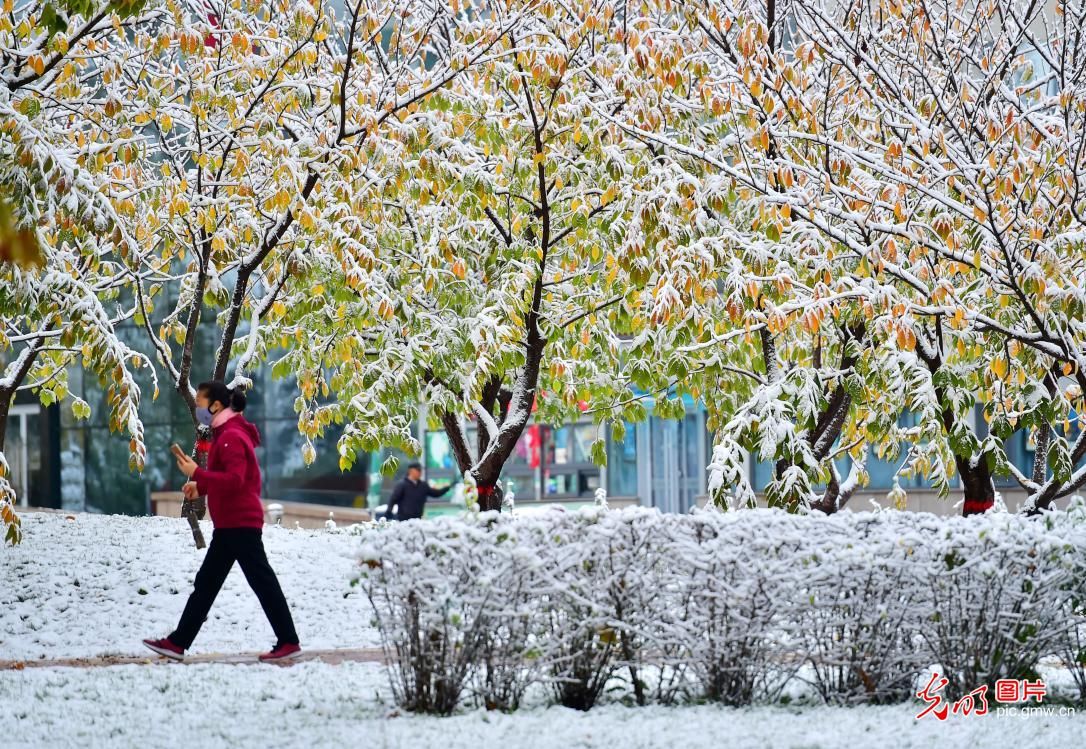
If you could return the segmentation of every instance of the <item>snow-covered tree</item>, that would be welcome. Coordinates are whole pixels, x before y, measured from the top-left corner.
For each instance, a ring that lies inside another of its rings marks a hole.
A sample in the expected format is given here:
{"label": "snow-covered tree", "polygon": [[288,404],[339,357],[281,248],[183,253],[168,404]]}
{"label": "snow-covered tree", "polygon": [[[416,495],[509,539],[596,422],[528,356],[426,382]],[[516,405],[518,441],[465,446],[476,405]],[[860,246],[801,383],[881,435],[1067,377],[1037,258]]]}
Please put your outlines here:
{"label": "snow-covered tree", "polygon": [[[869,247],[865,260],[892,288],[902,306],[902,323],[931,382],[921,384],[935,418],[922,418],[914,466],[942,480],[938,453],[950,453],[963,485],[967,513],[992,506],[994,473],[1010,472],[1031,492],[1030,505],[1043,506],[1086,483],[1086,472],[1073,472],[1086,453],[1086,438],[1068,446],[1069,431],[1061,426],[1082,409],[1082,252],[1075,159],[1083,147],[1082,106],[1081,4],[953,2],[901,3],[880,13],[876,3],[837,8],[827,3],[797,2],[792,5],[798,67],[817,85],[807,90],[807,116],[781,120],[775,134],[795,145],[789,153],[807,153],[806,168],[823,180],[818,212],[854,228],[853,236]],[[1006,458],[1002,442],[1016,427],[1034,431],[1038,447],[1032,476],[1022,476]],[[992,434],[983,440],[971,422],[974,404],[981,403]],[[836,157],[840,167],[811,168],[812,154],[824,154],[822,165]]]}
{"label": "snow-covered tree", "polygon": [[[334,238],[342,233],[326,214],[350,203],[366,176],[366,162],[423,100],[482,59],[511,19],[481,0],[458,13],[446,3],[423,0],[354,0],[338,10],[323,0],[281,0],[272,4],[194,0],[187,4],[169,3],[171,12],[161,25],[143,35],[113,80],[118,120],[144,129],[147,153],[135,186],[129,216],[139,243],[156,247],[155,276],[136,289],[143,324],[176,390],[194,410],[194,381],[214,377],[242,387],[249,385],[248,373],[270,348],[296,345],[282,325],[291,296],[306,291],[294,285],[342,253]],[[200,319],[213,313],[222,330],[212,371],[193,375],[193,352]],[[157,327],[151,321],[154,302],[176,287],[181,290]],[[308,383],[301,382],[303,394],[312,396]]]}
{"label": "snow-covered tree", "polygon": [[[500,509],[492,489],[530,418],[558,424],[591,410],[601,428],[592,457],[605,461],[603,427],[609,417],[621,437],[621,418],[642,419],[645,413],[620,362],[653,358],[656,329],[645,316],[651,249],[644,240],[644,185],[657,165],[651,152],[597,115],[590,100],[603,92],[598,79],[611,75],[625,50],[614,34],[623,3],[597,0],[572,6],[556,2],[509,4],[512,12],[523,8],[524,19],[502,35],[489,58],[404,117],[396,134],[372,150],[355,200],[335,216],[337,257],[314,268],[311,285],[288,302],[301,343],[281,364],[299,370],[306,392],[301,419],[318,428],[334,420],[348,424],[338,447],[345,466],[361,451],[388,444],[418,450],[409,425],[418,417],[444,429],[459,467],[479,485],[481,509]],[[335,402],[319,404],[317,394],[325,390],[336,394]],[[473,421],[478,440],[469,444],[468,429]]]}
{"label": "snow-covered tree", "polygon": [[[0,256],[0,355],[7,361],[0,377],[0,508],[10,541],[18,540],[18,526],[9,506],[15,499],[3,453],[9,409],[17,390],[33,390],[45,406],[67,398],[67,367],[77,362],[108,386],[111,428],[130,434],[130,467],[142,470],[145,452],[138,408],[141,393],[132,371],[150,364],[116,336],[115,323],[132,316],[136,309],[121,296],[121,290],[140,270],[139,254],[119,221],[113,188],[116,168],[136,157],[133,132],[100,127],[111,106],[100,97],[102,76],[126,44],[128,29],[151,22],[159,11],[141,0],[26,2],[6,0],[0,22],[0,181],[6,186],[0,207],[5,247],[13,249]],[[91,412],[86,401],[72,399],[74,415],[84,418]]]}
{"label": "snow-covered tree", "polygon": [[[744,160],[736,119],[743,100],[728,89],[736,63],[725,54],[728,42],[708,36],[699,24],[717,18],[718,8],[658,3],[630,22],[624,36],[630,52],[599,108],[616,112],[606,118],[650,145],[682,173],[663,175],[652,188],[658,217],[651,237],[657,293],[654,317],[672,328],[665,351],[668,371],[681,375],[679,387],[704,400],[719,440],[713,463],[713,488],[720,502],[748,504],[755,499],[745,460],[749,453],[774,465],[774,477],[765,489],[772,505],[833,510],[845,503],[865,476],[863,457],[875,430],[891,422],[877,410],[857,407],[871,372],[885,355],[873,333],[888,315],[864,305],[865,291],[848,275],[856,262],[828,251],[826,237],[811,226],[787,221],[788,215],[762,199],[779,177],[757,160]],[[853,459],[848,477],[839,476],[835,462],[848,453]]]}
{"label": "snow-covered tree", "polygon": [[[1031,493],[1027,507],[1042,508],[1086,484],[1086,469],[1075,469],[1086,456],[1086,437],[1069,428],[1083,408],[1084,374],[1081,163],[1084,144],[1083,4],[1034,2],[905,4],[887,20],[851,18],[819,45],[838,51],[829,57],[854,68],[852,89],[873,108],[896,114],[881,123],[881,138],[867,151],[878,167],[862,167],[905,200],[902,210],[913,222],[883,220],[924,259],[911,257],[901,265],[916,281],[899,274],[933,330],[952,327],[972,332],[976,378],[950,378],[949,387],[975,388],[996,439],[980,445],[968,435],[953,446],[968,498],[987,461],[989,470],[1008,471]],[[1023,475],[1005,459],[999,441],[1021,427],[1033,433],[1037,447],[1032,475]],[[825,31],[823,14],[811,13],[809,27]],[[872,212],[887,217],[886,206],[872,201]],[[933,351],[918,350],[930,368]],[[927,298],[922,300],[918,283],[927,287]]]}
{"label": "snow-covered tree", "polygon": [[[925,474],[945,493],[954,474],[961,475],[967,514],[992,506],[995,472],[1012,472],[1002,441],[1016,425],[1037,429],[1039,449],[1033,477],[1019,477],[1042,505],[1086,481],[1074,468],[1086,448],[1051,436],[1051,424],[1064,422],[1081,397],[1081,295],[1074,159],[1081,146],[1082,128],[1075,125],[1081,69],[1077,56],[1080,16],[1042,3],[931,2],[843,3],[815,0],[741,0],[720,3],[659,4],[642,46],[640,78],[664,82],[670,107],[691,115],[662,127],[629,119],[625,128],[720,176],[716,182],[701,180],[705,206],[727,189],[731,207],[724,223],[749,241],[771,241],[767,258],[793,277],[790,302],[777,326],[791,336],[797,322],[810,329],[808,299],[843,293],[858,305],[871,357],[861,356],[857,365],[869,364],[852,402],[867,442],[891,455],[908,443],[904,469]],[[781,443],[768,428],[754,445],[734,442],[734,422],[724,432],[717,456],[718,480],[736,481],[742,450]],[[756,401],[784,409],[767,378]],[[993,427],[987,437],[977,430],[973,415],[978,402]],[[916,417],[915,425],[899,429],[894,422],[907,409]],[[802,366],[789,361],[789,377],[803,377]],[[679,50],[661,61],[659,47]],[[763,361],[780,354],[763,346]],[[812,295],[819,275],[827,286]],[[739,263],[749,274],[759,263]],[[1057,469],[1048,478],[1045,460]],[[762,322],[748,311],[742,319]]]}

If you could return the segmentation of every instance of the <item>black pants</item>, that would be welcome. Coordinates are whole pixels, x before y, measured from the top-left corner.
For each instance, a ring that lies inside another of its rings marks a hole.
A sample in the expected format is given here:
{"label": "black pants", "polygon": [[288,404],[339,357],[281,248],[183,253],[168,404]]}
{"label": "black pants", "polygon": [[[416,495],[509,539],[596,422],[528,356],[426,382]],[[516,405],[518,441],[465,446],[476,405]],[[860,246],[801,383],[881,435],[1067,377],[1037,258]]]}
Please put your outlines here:
{"label": "black pants", "polygon": [[288,606],[277,578],[267,559],[260,528],[215,529],[202,565],[195,578],[194,590],[188,600],[176,630],[168,638],[182,649],[189,649],[235,561],[239,563],[248,583],[257,596],[277,638],[277,644],[295,644],[299,642]]}

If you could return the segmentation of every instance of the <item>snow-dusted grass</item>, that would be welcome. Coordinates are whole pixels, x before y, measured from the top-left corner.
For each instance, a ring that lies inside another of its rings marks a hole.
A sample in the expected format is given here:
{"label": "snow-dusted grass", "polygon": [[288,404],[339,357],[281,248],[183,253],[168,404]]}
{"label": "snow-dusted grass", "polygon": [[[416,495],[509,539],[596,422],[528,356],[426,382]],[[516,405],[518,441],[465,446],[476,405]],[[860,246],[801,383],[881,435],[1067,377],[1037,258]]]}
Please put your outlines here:
{"label": "snow-dusted grass", "polygon": [[[1086,730],[1086,713],[1024,718],[997,717],[915,721],[916,703],[877,707],[764,707],[736,709],[713,705],[629,707],[611,692],[589,713],[547,706],[550,695],[542,686],[528,691],[523,708],[512,715],[462,707],[446,718],[404,714],[395,706],[385,669],[376,664],[307,662],[284,668],[266,665],[131,665],[84,668],[45,667],[0,671],[0,704],[4,709],[3,747],[437,747],[443,749],[497,747],[795,747],[1003,747],[1056,749],[1078,746]],[[0,550],[0,659],[60,658],[115,653],[143,654],[138,639],[149,632],[166,632],[174,623],[203,552],[194,552],[186,525],[176,519],[46,515],[26,514],[24,544]],[[313,648],[375,645],[368,603],[357,591],[344,599],[358,537],[343,532],[266,530],[266,544],[290,600],[304,641]],[[236,569],[194,649],[205,652],[260,648],[271,635],[255,600]],[[798,682],[786,691],[794,698],[810,690]],[[1050,686],[1061,679],[1055,674],[1043,674]]]}
{"label": "snow-dusted grass", "polygon": [[[147,636],[164,636],[173,629],[191,590],[193,579],[207,549],[196,551],[186,522],[178,518],[109,516],[78,514],[73,521],[60,514],[28,513],[23,515],[24,540],[17,546],[0,549],[0,660],[55,658],[147,653],[140,640]],[[266,549],[292,610],[304,648],[366,647],[378,644],[365,597],[349,585],[357,539],[341,531],[311,531],[267,527],[264,533]],[[274,643],[274,634],[239,568],[235,565],[190,653],[264,650]],[[204,525],[205,538],[211,539],[211,524]]]}
{"label": "snow-dusted grass", "polygon": [[383,670],[377,665],[304,663],[292,667],[207,665],[189,666],[120,666],[86,669],[45,668],[0,672],[0,700],[7,716],[3,746],[22,747],[330,747],[478,749],[485,747],[565,748],[570,747],[622,747],[626,749],[677,747],[726,747],[730,749],[864,747],[1002,747],[1059,749],[1079,746],[1086,729],[1086,713],[1075,716],[952,718],[942,723],[932,719],[915,721],[915,705],[847,708],[729,708],[713,705],[638,708],[606,703],[587,713],[554,707],[531,706],[512,714],[464,711],[446,718],[401,714],[393,707]]}

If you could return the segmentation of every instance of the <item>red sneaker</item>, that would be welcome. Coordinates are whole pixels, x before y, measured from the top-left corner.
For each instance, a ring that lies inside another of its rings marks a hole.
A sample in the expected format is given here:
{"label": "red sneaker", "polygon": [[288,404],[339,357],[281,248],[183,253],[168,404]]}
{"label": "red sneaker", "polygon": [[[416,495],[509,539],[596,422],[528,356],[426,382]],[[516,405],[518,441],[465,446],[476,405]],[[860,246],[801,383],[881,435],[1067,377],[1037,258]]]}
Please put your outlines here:
{"label": "red sneaker", "polygon": [[176,660],[183,660],[185,650],[174,644],[168,637],[156,640],[146,639],[143,640],[143,644],[150,649],[160,655]]}
{"label": "red sneaker", "polygon": [[263,662],[272,662],[288,660],[298,656],[301,652],[300,644],[295,643],[289,643],[285,644],[278,644],[272,651],[259,655],[259,660]]}

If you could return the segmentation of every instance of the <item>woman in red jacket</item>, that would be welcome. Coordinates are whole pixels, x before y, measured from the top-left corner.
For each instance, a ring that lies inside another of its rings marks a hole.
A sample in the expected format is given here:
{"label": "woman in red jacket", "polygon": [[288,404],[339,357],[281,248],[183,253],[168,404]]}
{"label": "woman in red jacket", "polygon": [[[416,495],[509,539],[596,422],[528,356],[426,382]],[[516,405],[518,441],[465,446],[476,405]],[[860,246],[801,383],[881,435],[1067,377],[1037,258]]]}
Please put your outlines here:
{"label": "woman in red jacket", "polygon": [[220,381],[200,383],[196,396],[196,419],[212,428],[213,439],[206,468],[200,468],[188,455],[176,454],[178,467],[190,479],[182,488],[187,499],[206,494],[214,530],[211,542],[176,630],[164,639],[143,641],[155,653],[180,660],[193,642],[234,562],[238,562],[250,586],[256,594],[277,638],[275,648],[259,657],[265,662],[295,657],[301,650],[288,605],[277,578],[268,561],[262,541],[264,510],[260,500],[261,476],[255,453],[260,440],[257,428],[242,415],[246,402],[244,394],[230,390]]}

